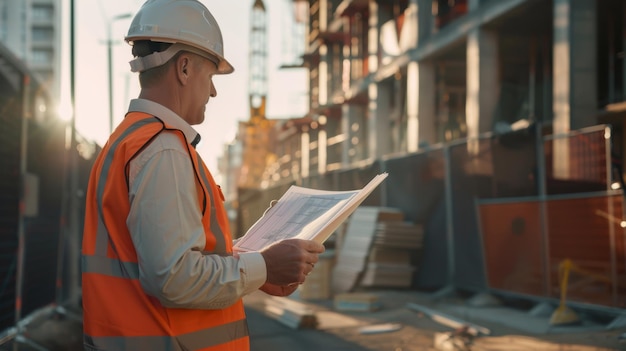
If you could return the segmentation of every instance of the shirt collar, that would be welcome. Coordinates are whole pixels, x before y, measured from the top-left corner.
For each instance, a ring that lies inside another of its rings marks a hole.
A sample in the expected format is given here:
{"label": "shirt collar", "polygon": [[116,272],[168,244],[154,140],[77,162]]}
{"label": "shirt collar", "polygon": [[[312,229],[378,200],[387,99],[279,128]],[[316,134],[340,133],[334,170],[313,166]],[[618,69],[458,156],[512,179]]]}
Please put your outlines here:
{"label": "shirt collar", "polygon": [[195,147],[200,140],[200,135],[193,127],[173,111],[158,103],[147,99],[134,99],[130,101],[128,112],[141,112],[149,114],[159,118],[164,122],[177,129],[181,130],[184,134],[187,141]]}

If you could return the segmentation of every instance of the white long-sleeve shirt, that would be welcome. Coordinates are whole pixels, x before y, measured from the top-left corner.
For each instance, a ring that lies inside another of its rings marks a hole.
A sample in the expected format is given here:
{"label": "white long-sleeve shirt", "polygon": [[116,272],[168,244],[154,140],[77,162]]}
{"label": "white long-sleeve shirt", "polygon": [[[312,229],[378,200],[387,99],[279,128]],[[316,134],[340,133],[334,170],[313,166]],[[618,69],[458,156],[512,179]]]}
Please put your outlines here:
{"label": "white long-sleeve shirt", "polygon": [[[126,222],[138,255],[140,282],[146,293],[155,297],[166,307],[185,308],[218,309],[231,305],[243,296],[256,290],[266,282],[266,266],[262,255],[256,252],[244,253],[235,256],[221,256],[204,252],[205,236],[201,210],[198,205],[194,170],[186,148],[174,133],[161,133],[129,163],[129,191],[130,211]],[[183,131],[187,140],[191,142],[199,138],[198,133],[184,120],[166,107],[145,99],[131,100],[129,112],[144,112],[155,116],[172,126]]]}

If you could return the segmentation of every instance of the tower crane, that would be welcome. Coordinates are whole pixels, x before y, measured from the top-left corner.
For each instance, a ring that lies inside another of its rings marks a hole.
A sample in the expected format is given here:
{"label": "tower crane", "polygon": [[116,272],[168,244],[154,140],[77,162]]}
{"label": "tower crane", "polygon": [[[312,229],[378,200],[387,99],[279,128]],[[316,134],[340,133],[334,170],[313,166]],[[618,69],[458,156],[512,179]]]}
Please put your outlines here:
{"label": "tower crane", "polygon": [[249,92],[250,114],[251,120],[262,119],[266,119],[265,112],[268,86],[267,71],[267,63],[268,59],[267,44],[267,12],[263,0],[255,0],[252,9],[250,22],[251,24],[249,49],[250,47],[249,68]]}
{"label": "tower crane", "polygon": [[262,186],[267,165],[273,162],[274,154],[270,151],[273,144],[273,135],[272,130],[274,123],[266,118],[266,109],[268,85],[267,18],[267,12],[263,0],[254,0],[250,20],[249,67],[249,91],[250,119],[245,125],[243,160],[238,186],[242,188],[256,189]]}

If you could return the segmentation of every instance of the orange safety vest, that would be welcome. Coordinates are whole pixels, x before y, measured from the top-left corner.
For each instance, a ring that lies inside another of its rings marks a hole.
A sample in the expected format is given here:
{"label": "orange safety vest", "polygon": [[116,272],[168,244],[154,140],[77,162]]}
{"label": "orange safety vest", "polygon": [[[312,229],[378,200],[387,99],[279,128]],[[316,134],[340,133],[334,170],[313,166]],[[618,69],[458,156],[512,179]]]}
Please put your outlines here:
{"label": "orange safety vest", "polygon": [[107,143],[98,157],[91,172],[87,196],[82,255],[82,281],[84,317],[84,342],[87,350],[132,350],[167,351],[190,350],[249,350],[248,330],[242,301],[221,310],[210,310],[166,308],[155,298],[146,294],[140,285],[137,255],[126,224],[129,211],[128,180],[129,162],[161,132],[177,133],[187,149],[194,167],[199,206],[206,237],[205,251],[222,255],[232,253],[232,243],[222,194],[205,165],[180,130],[172,128],[158,118],[145,113],[135,112],[128,114]]}

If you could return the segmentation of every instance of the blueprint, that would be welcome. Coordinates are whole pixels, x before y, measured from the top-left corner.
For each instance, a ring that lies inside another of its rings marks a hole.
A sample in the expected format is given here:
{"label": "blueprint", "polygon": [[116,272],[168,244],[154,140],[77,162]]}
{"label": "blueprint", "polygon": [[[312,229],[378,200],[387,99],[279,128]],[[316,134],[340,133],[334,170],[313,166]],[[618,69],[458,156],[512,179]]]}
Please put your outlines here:
{"label": "blueprint", "polygon": [[289,238],[297,238],[314,240],[323,243],[358,206],[386,177],[388,173],[384,173],[377,176],[362,189],[350,191],[329,191],[312,189],[296,186],[292,186],[264,216],[259,219],[237,243],[234,248],[237,251],[257,251],[275,242]]}

